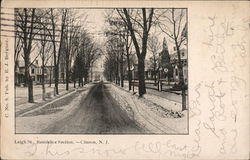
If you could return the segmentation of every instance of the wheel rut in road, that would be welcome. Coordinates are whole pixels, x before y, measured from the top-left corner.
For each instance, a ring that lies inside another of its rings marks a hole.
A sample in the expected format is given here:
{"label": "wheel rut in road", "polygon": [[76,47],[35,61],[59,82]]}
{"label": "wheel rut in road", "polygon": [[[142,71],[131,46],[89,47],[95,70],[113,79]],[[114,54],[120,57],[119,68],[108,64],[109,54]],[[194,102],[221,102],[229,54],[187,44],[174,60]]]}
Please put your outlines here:
{"label": "wheel rut in road", "polygon": [[46,133],[68,133],[97,134],[132,134],[141,133],[145,130],[139,126],[136,122],[129,118],[126,111],[122,110],[118,104],[113,98],[110,94],[108,87],[101,82],[94,85],[90,90],[86,97],[82,98],[79,106],[77,106],[75,110],[68,116],[59,121],[54,123],[41,132]]}

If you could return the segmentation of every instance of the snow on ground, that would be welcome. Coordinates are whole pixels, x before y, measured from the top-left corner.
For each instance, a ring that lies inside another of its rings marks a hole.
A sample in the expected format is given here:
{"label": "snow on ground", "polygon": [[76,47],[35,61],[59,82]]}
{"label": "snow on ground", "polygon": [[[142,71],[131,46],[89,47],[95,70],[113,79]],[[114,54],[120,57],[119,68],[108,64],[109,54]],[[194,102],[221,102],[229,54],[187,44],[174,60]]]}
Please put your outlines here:
{"label": "snow on ground", "polygon": [[[16,133],[42,133],[40,132],[49,126],[49,125],[61,120],[63,118],[71,114],[76,108],[79,104],[82,98],[86,96],[89,90],[93,85],[94,84],[87,84],[82,88],[80,88],[70,93],[44,105],[38,108],[25,113],[16,118]],[[71,100],[69,104],[68,104],[62,100],[68,101],[69,100],[65,97],[69,97]],[[61,105],[61,103],[63,103],[66,105]],[[69,96],[72,95],[74,96]]]}
{"label": "snow on ground", "polygon": [[[16,87],[15,90],[15,101],[16,105],[20,105],[26,103],[28,100],[28,88],[26,87]],[[42,85],[33,85],[33,91],[34,101],[40,101],[42,98]],[[49,87],[49,84],[47,84],[45,85],[46,93],[49,93],[53,98],[54,90],[54,84],[51,85],[51,87]],[[67,84],[60,84],[58,85],[59,93],[65,91],[66,85]],[[70,83],[69,86],[69,88],[73,88],[73,83]]]}
{"label": "snow on ground", "polygon": [[[166,98],[164,99],[169,99],[171,101],[178,102],[176,103],[181,103],[182,99],[181,100],[181,95],[176,94],[174,93],[163,91],[159,92],[159,91],[155,89],[147,88],[147,93],[150,94],[155,95],[159,97]],[[129,90],[128,83],[128,81],[124,81],[124,88],[127,90]],[[136,86],[135,85],[134,90],[137,94],[138,96],[138,87]]]}
{"label": "snow on ground", "polygon": [[[16,88],[16,92],[15,103],[16,103],[15,107],[15,111],[18,112],[24,110],[26,110],[34,106],[41,105],[39,104],[45,103],[47,103],[42,100],[42,90],[41,85],[34,85],[33,89],[34,103],[28,103],[28,88],[26,87],[18,87]],[[54,88],[53,83],[51,87],[48,87],[46,84],[46,92],[47,96],[49,94],[50,96],[46,98],[46,101],[50,101],[61,96],[73,91],[74,89],[72,84],[69,85],[69,91],[66,91],[65,88],[65,84],[59,84],[59,96],[58,94],[55,98],[54,95]]]}
{"label": "snow on ground", "polygon": [[143,98],[139,98],[138,95],[132,93],[120,87],[110,83],[110,93],[118,102],[124,109],[124,110],[128,112],[130,116],[132,115],[134,120],[138,122],[140,126],[147,128],[147,133],[154,133],[177,134],[188,134],[188,122],[187,111],[181,111],[180,104],[175,102],[170,101],[161,97],[155,95],[145,94]]}

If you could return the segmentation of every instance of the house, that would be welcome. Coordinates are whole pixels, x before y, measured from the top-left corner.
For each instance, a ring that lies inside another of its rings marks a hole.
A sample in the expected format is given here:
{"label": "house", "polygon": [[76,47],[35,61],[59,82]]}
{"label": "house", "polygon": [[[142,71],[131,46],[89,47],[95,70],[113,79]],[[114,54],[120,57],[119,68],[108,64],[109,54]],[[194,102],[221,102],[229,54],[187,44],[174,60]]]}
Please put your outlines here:
{"label": "house", "polygon": [[[34,84],[40,84],[42,81],[42,67],[38,65],[38,60],[37,60],[29,66],[29,73],[31,77]],[[24,61],[20,61],[15,65],[17,65],[15,71],[15,83],[16,85],[20,85],[25,83],[25,65]],[[45,66],[44,76],[45,80],[45,83],[49,83],[49,81],[54,79],[54,71],[53,66]]]}
{"label": "house", "polygon": [[[44,79],[45,83],[50,83],[51,80],[53,84],[54,80],[54,66],[45,66],[44,71]],[[40,66],[36,69],[38,70],[37,73],[37,79],[36,83],[42,83],[42,66]]]}
{"label": "house", "polygon": [[[165,67],[168,68],[168,71],[166,72],[165,71],[164,69],[161,70],[161,74],[160,75],[161,79],[166,79],[167,81],[167,75],[166,73],[170,73],[172,75],[168,76],[169,78],[170,76],[170,81],[172,81],[178,83],[179,81],[179,77],[178,60],[178,55],[176,50],[174,47],[174,52],[171,54],[169,54],[170,58],[170,63],[171,67]],[[183,71],[184,81],[186,84],[188,80],[188,72],[187,59],[188,57],[186,48],[182,48],[180,51],[181,55],[180,56],[183,67]],[[147,60],[145,60],[145,79],[153,79],[154,75],[155,73],[158,80],[159,73],[158,75],[159,70],[157,69],[156,73],[153,72],[152,66],[151,66],[149,61]],[[162,63],[159,59],[159,62],[157,63],[161,62]],[[157,64],[158,68],[159,66],[158,66],[159,64]],[[165,68],[164,67],[160,67],[163,68]],[[161,51],[160,53],[162,53]],[[137,66],[136,64],[135,66]],[[161,66],[163,65],[159,65]],[[170,70],[171,68],[171,72]]]}
{"label": "house", "polygon": [[20,63],[18,62],[17,61],[15,68],[15,85],[18,85],[26,83],[25,82],[25,73],[23,69],[23,68],[20,67]]}
{"label": "house", "polygon": [[[15,72],[15,82],[17,85],[24,84],[25,82],[25,65],[24,61],[19,61],[17,64]],[[37,71],[38,65],[38,61],[35,61],[37,62],[31,64],[29,67],[29,73],[34,83],[35,82],[38,80],[37,74],[38,70]]]}
{"label": "house", "polygon": [[[179,82],[179,78],[178,61],[178,55],[176,50],[174,47],[174,53],[170,55],[170,60],[173,67],[173,78],[175,82]],[[186,84],[188,80],[188,73],[187,58],[188,58],[187,51],[185,48],[181,48],[183,49],[180,49],[180,56],[183,67],[183,71],[184,81]]]}

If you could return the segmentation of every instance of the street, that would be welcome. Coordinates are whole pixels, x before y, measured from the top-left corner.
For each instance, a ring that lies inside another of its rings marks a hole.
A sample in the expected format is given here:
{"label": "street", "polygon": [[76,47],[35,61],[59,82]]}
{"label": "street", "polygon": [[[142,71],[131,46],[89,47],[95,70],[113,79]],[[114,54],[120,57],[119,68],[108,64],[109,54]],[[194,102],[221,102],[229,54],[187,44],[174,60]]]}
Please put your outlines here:
{"label": "street", "polygon": [[[188,76],[187,9],[181,8],[157,9],[133,8],[111,9],[76,9],[70,8],[52,9],[39,9],[33,8],[25,9],[16,9],[15,20],[15,31],[19,33],[15,38],[14,73],[15,95],[15,133],[78,134],[171,134],[188,133]],[[31,22],[34,26],[26,25]],[[160,18],[153,18],[159,14]],[[33,31],[28,33],[23,31]],[[186,89],[186,97],[184,93]]]}
{"label": "street", "polygon": [[42,131],[42,133],[77,133],[94,134],[117,133],[140,133],[144,130],[136,124],[136,122],[130,119],[124,110],[122,110],[115,100],[111,96],[105,84],[101,82],[94,85],[90,90],[87,96],[82,98],[79,106],[68,116],[58,122],[52,124]]}

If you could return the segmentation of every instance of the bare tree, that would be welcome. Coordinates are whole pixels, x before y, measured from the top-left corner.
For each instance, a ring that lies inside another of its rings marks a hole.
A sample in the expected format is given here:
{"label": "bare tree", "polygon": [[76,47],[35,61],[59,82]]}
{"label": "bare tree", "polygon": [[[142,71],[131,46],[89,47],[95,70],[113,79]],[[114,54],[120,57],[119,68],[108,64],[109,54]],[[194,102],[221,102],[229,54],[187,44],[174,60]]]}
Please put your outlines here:
{"label": "bare tree", "polygon": [[82,86],[83,86],[83,77],[84,79],[84,83],[88,83],[89,79],[89,72],[95,61],[98,59],[102,52],[97,46],[91,37],[90,37],[86,31],[82,31],[79,35],[77,51],[76,49],[76,55],[74,59],[73,72],[73,74],[74,84],[77,78],[78,78],[79,87]]}
{"label": "bare tree", "polygon": [[186,9],[176,9],[172,8],[174,9],[170,9],[163,13],[160,13],[158,14],[162,14],[161,19],[159,22],[159,26],[162,31],[174,42],[177,51],[178,61],[179,81],[179,86],[181,86],[182,90],[182,110],[186,110],[186,103],[185,86],[183,74],[183,65],[181,59],[181,55],[180,51],[181,47],[186,39],[186,34],[183,34],[183,30],[186,30],[187,24],[186,26],[187,21],[186,16]]}
{"label": "bare tree", "polygon": [[[23,42],[21,41],[22,39],[20,35],[20,34],[17,29],[14,30],[16,30],[15,35],[15,47],[14,58],[15,68],[14,66],[15,74],[15,84],[19,84],[20,82],[18,81],[18,77],[17,77],[18,75],[16,74],[17,68],[19,64],[19,60],[20,54],[23,48]],[[16,28],[17,28],[16,26],[18,25],[15,25]]]}
{"label": "bare tree", "polygon": [[125,43],[126,57],[128,72],[128,76],[129,90],[131,90],[132,84],[132,78],[131,65],[131,61],[130,56],[132,52],[130,51],[132,50],[131,47],[132,42],[131,38],[129,34],[129,33],[128,29],[124,36]]}
{"label": "bare tree", "polygon": [[109,60],[112,60],[114,65],[111,66],[114,66],[113,70],[115,83],[118,84],[120,83],[120,79],[119,75],[121,70],[119,70],[120,62],[119,64],[120,60],[120,54],[118,44],[119,38],[116,36],[111,36],[107,37],[109,38],[106,44],[106,52]]}
{"label": "bare tree", "polygon": [[86,44],[85,56],[83,57],[85,57],[84,61],[85,59],[84,65],[85,63],[84,68],[84,76],[85,84],[89,82],[89,73],[91,69],[91,67],[95,66],[94,65],[94,62],[99,58],[102,52],[96,45],[92,40],[87,46]]}
{"label": "bare tree", "polygon": [[[39,54],[42,61],[42,67],[41,65],[42,73],[41,81],[42,83],[42,99],[45,100],[46,100],[45,97],[46,92],[45,83],[45,68],[49,60],[51,59],[52,53],[50,53],[51,47],[53,46],[49,43],[48,38],[49,40],[48,30],[50,29],[46,26],[48,25],[43,25],[49,23],[47,18],[46,17],[41,19],[41,27],[40,42],[40,49]],[[46,10],[42,10],[42,12],[45,12],[45,15],[48,16],[48,12]]]}
{"label": "bare tree", "polygon": [[157,83],[157,73],[159,69],[158,60],[159,58],[160,44],[158,39],[157,36],[153,35],[154,36],[150,36],[149,39],[148,46],[148,50],[151,52],[152,56],[150,58],[150,62],[152,66],[153,70],[154,81],[154,85],[158,84]]}
{"label": "bare tree", "polygon": [[106,55],[104,65],[105,69],[104,70],[104,74],[108,80],[113,81],[115,81],[116,84],[118,84],[119,66],[119,60],[118,62],[119,57],[118,53],[116,47],[117,49],[117,37],[108,37],[110,38],[107,43],[106,46]]}
{"label": "bare tree", "polygon": [[[36,34],[36,33],[40,32],[36,29],[37,25],[37,21],[40,17],[37,15],[36,14],[36,9],[29,9],[25,8],[23,9],[16,9],[16,20],[15,24],[17,28],[17,33],[20,35],[22,44],[23,53],[23,57],[25,65],[25,84],[28,85],[28,102],[32,103],[34,102],[33,95],[33,81],[30,75],[29,68],[32,63],[30,60],[30,56],[32,51],[33,43],[32,43]],[[18,58],[18,56],[17,54],[19,54],[20,50],[18,52],[18,46],[17,49],[15,53],[16,53],[16,58]]]}
{"label": "bare tree", "polygon": [[128,74],[127,77],[128,75],[129,90],[131,90],[132,73],[131,70],[131,61],[130,57],[131,53],[131,47],[132,41],[129,30],[128,30],[127,26],[117,12],[113,12],[116,10],[112,10],[112,11],[107,13],[106,18],[106,20],[109,24],[108,29],[107,27],[106,35],[111,38],[114,37],[118,37],[119,43],[120,41],[119,46],[117,51],[120,56],[119,57],[120,60],[119,69],[121,80],[121,87],[125,86],[123,81],[124,79],[124,63],[123,65],[124,60],[124,56],[126,57]]}
{"label": "bare tree", "polygon": [[55,13],[55,9],[50,8],[50,17],[52,29],[52,33],[50,32],[49,32],[53,46],[53,53],[54,67],[55,81],[54,79],[55,85],[55,90],[54,95],[59,94],[58,86],[59,80],[59,64],[60,58],[62,51],[65,36],[64,34],[66,19],[67,14],[68,10],[69,9],[62,9],[60,10],[61,16],[60,38],[59,43],[59,48],[57,52],[56,31],[58,30],[56,29],[57,23],[57,16]]}
{"label": "bare tree", "polygon": [[76,13],[74,10],[70,9],[68,12],[67,21],[66,20],[65,38],[65,52],[64,50],[65,57],[65,61],[66,79],[66,90],[69,90],[69,84],[71,69],[71,63],[74,56],[75,53],[76,55],[76,51],[78,47],[78,35],[80,28],[80,26],[78,26],[79,20],[77,23],[77,18]]}
{"label": "bare tree", "polygon": [[147,44],[148,40],[149,32],[153,23],[152,22],[154,13],[154,9],[144,9],[146,8],[138,9],[128,9],[124,8],[123,10],[116,9],[118,13],[125,23],[131,35],[131,36],[137,56],[138,60],[138,68],[139,88],[139,96],[141,96],[146,93],[145,80],[145,76],[144,78],[145,72],[145,59],[147,51]]}

